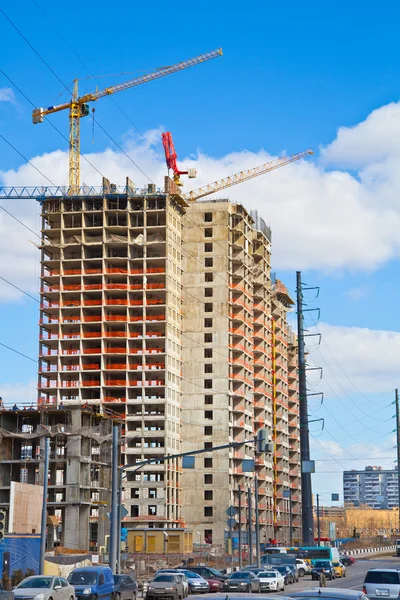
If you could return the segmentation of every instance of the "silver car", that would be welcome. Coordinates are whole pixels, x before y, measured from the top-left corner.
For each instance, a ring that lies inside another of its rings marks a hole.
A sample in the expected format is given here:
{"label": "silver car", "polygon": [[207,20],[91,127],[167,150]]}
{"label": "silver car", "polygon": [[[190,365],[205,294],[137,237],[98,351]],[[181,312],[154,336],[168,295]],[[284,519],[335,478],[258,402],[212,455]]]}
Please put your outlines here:
{"label": "silver car", "polygon": [[377,568],[368,570],[365,579],[363,589],[364,593],[371,599],[376,599],[383,600],[384,598],[391,599],[389,598],[397,599],[400,595],[400,571],[397,569],[383,569]]}
{"label": "silver car", "polygon": [[75,588],[67,582],[64,578],[53,576],[32,576],[24,579],[14,590],[14,600],[75,600]]}

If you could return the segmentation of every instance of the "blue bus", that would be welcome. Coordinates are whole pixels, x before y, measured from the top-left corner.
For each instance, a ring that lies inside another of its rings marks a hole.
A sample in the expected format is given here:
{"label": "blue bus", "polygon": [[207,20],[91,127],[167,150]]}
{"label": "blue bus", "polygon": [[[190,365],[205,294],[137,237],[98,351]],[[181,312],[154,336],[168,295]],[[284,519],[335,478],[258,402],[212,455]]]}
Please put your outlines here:
{"label": "blue bus", "polygon": [[297,558],[304,560],[313,565],[316,560],[329,560],[335,563],[339,561],[339,553],[337,548],[328,546],[304,546],[302,547],[275,547],[265,548],[266,556],[273,554],[275,555],[284,553],[293,555]]}

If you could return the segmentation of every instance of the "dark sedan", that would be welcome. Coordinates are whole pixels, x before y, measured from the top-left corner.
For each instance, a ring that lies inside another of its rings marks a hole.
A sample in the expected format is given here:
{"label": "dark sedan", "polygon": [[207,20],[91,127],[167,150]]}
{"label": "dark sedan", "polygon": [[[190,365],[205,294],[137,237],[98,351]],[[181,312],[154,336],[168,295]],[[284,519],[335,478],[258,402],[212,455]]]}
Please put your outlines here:
{"label": "dark sedan", "polygon": [[330,560],[317,560],[314,565],[311,571],[311,576],[312,580],[319,580],[321,574],[323,570],[327,579],[332,580],[336,578],[335,570],[333,564]]}
{"label": "dark sedan", "polygon": [[130,576],[124,575],[113,575],[114,583],[114,600],[136,600],[138,592],[138,588],[137,584]]}
{"label": "dark sedan", "polygon": [[341,563],[345,565],[347,568],[347,566],[351,566],[355,563],[355,559],[352,556],[348,555],[340,555],[339,558]]}
{"label": "dark sedan", "polygon": [[228,576],[224,574],[217,570],[210,567],[200,566],[193,566],[183,567],[186,568],[193,572],[198,574],[202,576],[206,580],[210,579],[217,580],[223,582],[228,579]]}
{"label": "dark sedan", "polygon": [[255,592],[260,593],[260,580],[252,572],[248,571],[239,571],[231,574],[227,580],[223,582],[223,591],[231,591],[246,592],[250,593],[254,591]]}

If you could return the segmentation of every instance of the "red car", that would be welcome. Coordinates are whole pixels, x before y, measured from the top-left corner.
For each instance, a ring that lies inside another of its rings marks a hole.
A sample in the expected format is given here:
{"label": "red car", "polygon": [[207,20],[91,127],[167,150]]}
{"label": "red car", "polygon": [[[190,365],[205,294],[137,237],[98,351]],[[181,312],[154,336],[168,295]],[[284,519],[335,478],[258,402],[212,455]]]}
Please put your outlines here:
{"label": "red car", "polygon": [[210,588],[210,592],[220,592],[222,589],[222,582],[217,580],[211,579],[206,579],[206,580],[208,583]]}

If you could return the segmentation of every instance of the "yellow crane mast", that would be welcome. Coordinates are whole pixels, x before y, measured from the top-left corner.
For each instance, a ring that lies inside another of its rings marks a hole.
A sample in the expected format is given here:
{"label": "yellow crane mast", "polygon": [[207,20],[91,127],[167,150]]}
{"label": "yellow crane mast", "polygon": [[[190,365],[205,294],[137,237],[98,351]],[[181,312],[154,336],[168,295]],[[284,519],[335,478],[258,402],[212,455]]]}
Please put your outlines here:
{"label": "yellow crane mast", "polygon": [[88,103],[121,91],[143,84],[204,62],[222,55],[222,49],[220,48],[215,50],[176,64],[160,68],[154,72],[126,82],[97,91],[93,93],[86,94],[80,97],[78,95],[78,79],[75,80],[72,93],[72,97],[70,101],[62,104],[45,108],[38,108],[32,111],[32,120],[34,124],[42,123],[45,116],[62,110],[69,109],[69,120],[70,124],[69,133],[69,195],[79,194],[80,182],[80,119],[89,114],[89,110]]}

